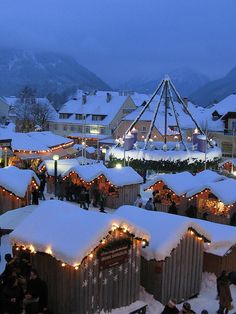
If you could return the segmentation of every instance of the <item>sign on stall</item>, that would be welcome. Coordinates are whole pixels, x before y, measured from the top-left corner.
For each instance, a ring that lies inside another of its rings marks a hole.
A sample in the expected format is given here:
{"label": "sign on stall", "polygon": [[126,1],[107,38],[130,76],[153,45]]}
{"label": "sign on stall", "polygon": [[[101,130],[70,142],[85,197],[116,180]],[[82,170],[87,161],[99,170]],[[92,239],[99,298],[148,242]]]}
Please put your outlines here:
{"label": "sign on stall", "polygon": [[127,261],[129,253],[129,247],[130,246],[126,245],[114,249],[112,250],[101,252],[99,256],[99,266],[100,270],[101,270],[119,265]]}

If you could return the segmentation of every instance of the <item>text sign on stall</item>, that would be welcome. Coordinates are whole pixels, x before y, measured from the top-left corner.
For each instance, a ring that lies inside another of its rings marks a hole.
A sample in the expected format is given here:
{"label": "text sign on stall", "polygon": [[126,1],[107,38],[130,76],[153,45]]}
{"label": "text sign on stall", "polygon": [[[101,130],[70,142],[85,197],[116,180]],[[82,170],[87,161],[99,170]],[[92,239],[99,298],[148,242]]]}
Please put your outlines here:
{"label": "text sign on stall", "polygon": [[0,147],[4,148],[5,147],[10,148],[11,146],[11,139],[8,139],[4,140],[0,140]]}
{"label": "text sign on stall", "polygon": [[101,252],[99,256],[99,266],[100,270],[101,270],[119,265],[127,261],[129,253],[129,247],[130,246],[126,245],[114,249],[112,250]]}

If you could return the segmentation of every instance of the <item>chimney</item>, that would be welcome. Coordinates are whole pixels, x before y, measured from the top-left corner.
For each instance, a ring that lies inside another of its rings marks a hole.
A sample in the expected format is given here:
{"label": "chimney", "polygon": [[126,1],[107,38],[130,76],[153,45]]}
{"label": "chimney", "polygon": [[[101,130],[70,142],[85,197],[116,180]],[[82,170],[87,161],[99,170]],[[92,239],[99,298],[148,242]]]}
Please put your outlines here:
{"label": "chimney", "polygon": [[186,107],[188,107],[188,99],[189,98],[185,97],[184,96],[183,101]]}
{"label": "chimney", "polygon": [[106,100],[108,104],[111,100],[112,95],[109,93],[107,93]]}
{"label": "chimney", "polygon": [[87,99],[85,94],[83,94],[82,97],[82,104],[86,104]]}

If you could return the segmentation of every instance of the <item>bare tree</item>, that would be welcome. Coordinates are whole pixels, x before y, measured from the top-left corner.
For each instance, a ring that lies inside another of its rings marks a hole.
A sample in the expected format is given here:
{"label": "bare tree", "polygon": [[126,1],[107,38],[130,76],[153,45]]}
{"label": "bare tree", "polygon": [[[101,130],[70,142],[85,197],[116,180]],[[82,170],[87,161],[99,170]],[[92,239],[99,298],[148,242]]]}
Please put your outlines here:
{"label": "bare tree", "polygon": [[16,127],[17,131],[26,132],[35,131],[36,127],[38,127],[42,130],[46,129],[48,125],[48,121],[52,118],[53,111],[49,103],[38,102],[35,90],[27,86],[20,91],[19,96],[15,106],[16,117],[17,115]]}

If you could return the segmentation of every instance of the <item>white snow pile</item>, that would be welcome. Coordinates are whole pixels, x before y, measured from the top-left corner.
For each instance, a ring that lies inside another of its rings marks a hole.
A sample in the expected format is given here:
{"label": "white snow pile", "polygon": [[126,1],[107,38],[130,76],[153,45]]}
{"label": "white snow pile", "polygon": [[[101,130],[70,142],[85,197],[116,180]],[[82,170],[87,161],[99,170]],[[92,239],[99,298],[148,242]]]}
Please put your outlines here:
{"label": "white snow pile", "polygon": [[234,204],[236,201],[236,192],[235,194],[236,188],[236,180],[234,179],[226,179],[221,181],[208,183],[203,184],[195,188],[190,190],[185,196],[190,197],[205,190],[205,189],[209,189],[216,197],[226,205]]}
{"label": "white snow pile", "polygon": [[[174,174],[159,174],[155,176],[152,180],[147,182],[144,186],[144,190],[151,188],[151,186],[160,181],[164,182],[165,185],[175,193],[180,196],[185,194],[190,191],[199,189],[200,188],[204,185],[208,183],[219,182],[217,181],[227,180],[227,177],[220,175],[217,173],[213,171],[209,170],[205,170],[195,175],[190,174],[192,173],[186,171]],[[187,196],[189,196],[188,193]]]}
{"label": "white snow pile", "polygon": [[139,300],[133,303],[128,306],[123,307],[111,310],[112,311],[107,312],[102,310],[100,313],[101,314],[125,314],[130,313],[145,306],[146,305],[148,305],[144,302]]}
{"label": "white snow pile", "polygon": [[209,233],[195,221],[183,216],[174,215],[160,212],[153,211],[149,211],[133,206],[126,205],[121,207],[116,211],[116,215],[121,219],[127,220],[143,229],[148,231],[150,234],[150,240],[149,245],[142,251],[142,255],[148,260],[155,259],[158,261],[163,260],[170,255],[172,250],[177,247],[181,240],[184,236],[190,227],[198,233],[203,236],[210,241],[211,237]]}
{"label": "white snow pile", "polygon": [[28,187],[32,180],[33,178],[39,185],[39,180],[37,176],[34,172],[34,171],[27,169],[20,169],[14,166],[8,166],[10,167],[1,168],[0,171],[0,186],[20,197],[24,197]]}
{"label": "white snow pile", "polygon": [[75,173],[86,182],[90,182],[95,179],[99,177],[100,175],[104,175],[106,178],[108,180],[114,185],[119,187],[127,185],[143,183],[143,178],[131,167],[113,168],[109,168],[105,167],[102,163],[97,163],[90,165],[80,166],[74,167],[70,169],[63,173],[63,177],[69,175],[69,173],[73,172]]}
{"label": "white snow pile", "polygon": [[96,148],[91,146],[82,147],[84,146],[81,144],[74,144],[73,147],[74,148],[79,151],[82,151],[84,149],[87,153],[92,154],[96,152]]}
{"label": "white snow pile", "polygon": [[149,240],[149,234],[141,228],[122,219],[122,220],[113,215],[108,215],[96,212],[79,209],[78,206],[61,201],[50,200],[42,203],[19,225],[15,229],[10,235],[11,244],[23,245],[28,247],[32,244],[37,251],[44,252],[50,249],[55,258],[71,265],[76,265],[80,263],[84,257],[90,253],[108,233],[112,228],[113,224],[125,227],[132,233],[141,238]]}
{"label": "white snow pile", "polygon": [[34,205],[31,205],[23,207],[8,211],[0,216],[0,228],[3,229],[7,229],[14,230],[27,216],[33,212],[33,210],[38,206]]}
{"label": "white snow pile", "polygon": [[[178,150],[170,150],[166,151],[162,150],[154,150],[134,149],[125,151],[125,160],[132,159],[144,160],[163,161],[169,161],[176,162],[188,160],[190,164],[196,160],[200,161],[204,161],[206,156],[207,161],[211,161],[217,158],[221,158],[221,149],[218,147],[214,147],[209,149],[208,149],[206,154],[199,151],[194,150],[194,151],[190,150],[186,151],[182,150],[176,151]],[[109,160],[109,157],[112,156],[119,159],[124,159],[124,147],[114,147],[107,151],[106,156],[106,160]]]}

